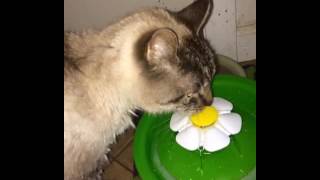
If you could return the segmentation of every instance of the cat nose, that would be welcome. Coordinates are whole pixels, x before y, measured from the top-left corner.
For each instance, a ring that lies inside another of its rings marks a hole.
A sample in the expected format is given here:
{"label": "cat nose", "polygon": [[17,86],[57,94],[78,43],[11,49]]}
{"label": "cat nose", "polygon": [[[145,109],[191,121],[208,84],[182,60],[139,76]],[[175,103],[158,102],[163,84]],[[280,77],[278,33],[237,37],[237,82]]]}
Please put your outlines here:
{"label": "cat nose", "polygon": [[204,104],[206,106],[210,106],[213,102],[213,98],[212,97],[208,99],[205,99]]}

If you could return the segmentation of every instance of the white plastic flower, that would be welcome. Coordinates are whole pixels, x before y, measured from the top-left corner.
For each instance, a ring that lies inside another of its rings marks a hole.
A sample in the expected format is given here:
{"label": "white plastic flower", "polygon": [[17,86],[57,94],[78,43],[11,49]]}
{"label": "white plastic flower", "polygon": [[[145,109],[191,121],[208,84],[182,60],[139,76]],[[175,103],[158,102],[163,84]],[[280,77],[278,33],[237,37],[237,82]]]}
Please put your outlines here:
{"label": "white plastic flower", "polygon": [[242,122],[241,116],[236,113],[232,113],[233,105],[228,101],[222,98],[215,97],[213,102],[211,106],[204,107],[204,110],[196,114],[191,115],[179,113],[177,112],[172,115],[170,123],[170,127],[172,131],[178,132],[176,139],[177,143],[186,149],[192,151],[197,149],[201,147],[210,152],[217,151],[226,147],[230,142],[230,135],[233,135],[239,133],[241,128]]}

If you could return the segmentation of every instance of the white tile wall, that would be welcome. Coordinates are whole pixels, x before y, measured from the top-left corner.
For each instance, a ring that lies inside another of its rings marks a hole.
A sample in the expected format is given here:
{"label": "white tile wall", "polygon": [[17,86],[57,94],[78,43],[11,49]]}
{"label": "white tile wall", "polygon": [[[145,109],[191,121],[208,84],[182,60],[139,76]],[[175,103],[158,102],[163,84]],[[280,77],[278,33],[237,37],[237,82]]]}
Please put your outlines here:
{"label": "white tile wall", "polygon": [[[207,37],[216,51],[218,53],[232,58],[239,62],[254,59],[256,59],[256,0],[214,0],[214,11],[210,20],[205,30]],[[64,30],[80,30],[90,28],[101,28],[115,20],[135,10],[145,7],[155,6],[166,7],[172,10],[179,10],[192,2],[192,0],[110,0],[64,0]]]}
{"label": "white tile wall", "polygon": [[237,57],[239,62],[256,59],[256,24],[252,24],[247,26],[237,27]]}
{"label": "white tile wall", "polygon": [[249,60],[256,59],[256,0],[236,0],[237,20],[237,53],[238,57],[237,60],[240,61],[244,61]]}
{"label": "white tile wall", "polygon": [[236,26],[236,17],[235,0],[214,0],[214,8],[213,13],[206,27],[205,31],[206,35],[210,42],[213,46],[217,53],[230,57],[233,59],[237,59]]}

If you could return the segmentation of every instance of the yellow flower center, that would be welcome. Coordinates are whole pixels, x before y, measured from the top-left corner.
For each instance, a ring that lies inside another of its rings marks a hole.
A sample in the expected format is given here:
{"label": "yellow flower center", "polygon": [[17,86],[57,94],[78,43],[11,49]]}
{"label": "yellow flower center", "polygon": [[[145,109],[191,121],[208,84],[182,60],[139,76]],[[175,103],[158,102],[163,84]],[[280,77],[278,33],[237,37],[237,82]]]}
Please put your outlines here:
{"label": "yellow flower center", "polygon": [[209,126],[213,124],[217,121],[218,117],[218,113],[216,109],[214,107],[210,106],[206,106],[203,110],[197,113],[191,115],[191,120],[194,125],[200,127],[205,127]]}

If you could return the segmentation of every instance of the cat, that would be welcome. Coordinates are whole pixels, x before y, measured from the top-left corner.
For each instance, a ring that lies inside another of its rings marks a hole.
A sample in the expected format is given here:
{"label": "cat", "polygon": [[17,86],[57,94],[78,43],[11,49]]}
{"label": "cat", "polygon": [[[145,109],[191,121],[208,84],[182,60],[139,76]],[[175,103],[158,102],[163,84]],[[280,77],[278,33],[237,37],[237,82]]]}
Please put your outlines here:
{"label": "cat", "polygon": [[98,166],[99,162],[103,163],[106,159],[105,155],[108,151],[108,146],[114,142],[116,137],[129,127],[135,127],[131,120],[131,115],[137,109],[150,113],[157,113],[178,111],[195,112],[212,103],[212,97],[210,83],[216,71],[214,52],[203,35],[203,29],[209,17],[213,6],[211,0],[197,0],[177,13],[161,8],[152,8],[138,11],[99,31],[73,32],[64,33],[64,180],[88,179]]}

